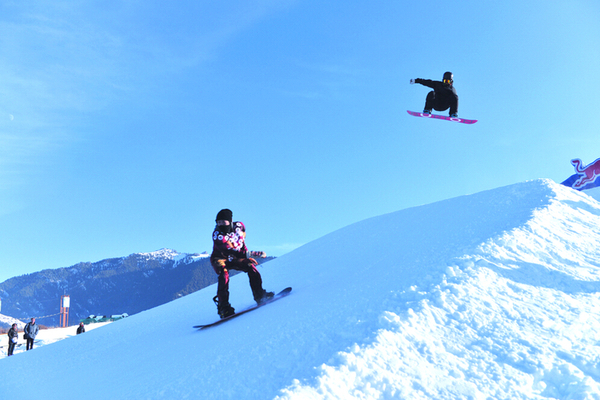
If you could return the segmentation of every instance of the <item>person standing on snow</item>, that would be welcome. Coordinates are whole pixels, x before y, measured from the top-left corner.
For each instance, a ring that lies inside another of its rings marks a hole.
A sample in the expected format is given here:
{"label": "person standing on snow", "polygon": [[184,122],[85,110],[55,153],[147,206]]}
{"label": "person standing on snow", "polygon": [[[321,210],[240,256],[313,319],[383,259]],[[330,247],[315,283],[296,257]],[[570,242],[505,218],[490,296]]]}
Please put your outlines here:
{"label": "person standing on snow", "polygon": [[18,324],[14,323],[11,328],[8,332],[7,336],[9,341],[8,348],[7,356],[12,356],[14,351],[14,349],[18,340],[18,330],[17,325]]}
{"label": "person standing on snow", "polygon": [[39,327],[35,322],[35,318],[32,318],[30,322],[25,326],[24,331],[24,337],[26,338],[27,342],[26,349],[27,351],[32,349],[35,338],[37,335],[39,331]]}
{"label": "person standing on snow", "polygon": [[213,299],[217,305],[219,317],[224,318],[232,315],[236,312],[229,302],[229,270],[239,270],[247,273],[254,299],[258,304],[274,296],[274,292],[268,292],[262,288],[262,278],[256,267],[258,263],[253,257],[266,257],[266,252],[248,251],[245,242],[245,225],[241,222],[232,222],[232,210],[224,209],[217,214],[216,221],[216,226],[213,232],[213,251],[210,258],[211,264],[218,275],[218,281],[217,296]]}
{"label": "person standing on snow", "polygon": [[434,90],[428,93],[423,114],[431,114],[433,108],[437,111],[444,111],[449,108],[449,114],[451,118],[458,118],[458,96],[456,90],[453,86],[453,74],[450,72],[445,72],[442,81],[436,81],[418,78],[409,80],[411,84],[418,83],[433,89]]}

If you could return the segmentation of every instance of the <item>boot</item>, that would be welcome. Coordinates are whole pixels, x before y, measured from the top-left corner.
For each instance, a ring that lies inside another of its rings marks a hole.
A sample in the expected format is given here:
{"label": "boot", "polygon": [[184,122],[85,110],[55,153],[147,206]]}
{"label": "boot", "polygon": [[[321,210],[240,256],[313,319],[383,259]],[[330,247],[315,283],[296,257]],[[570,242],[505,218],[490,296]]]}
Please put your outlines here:
{"label": "boot", "polygon": [[274,297],[274,292],[267,292],[267,291],[263,289],[262,294],[263,295],[259,298],[254,300],[259,304],[259,305],[270,299]]}
{"label": "boot", "polygon": [[235,309],[229,305],[224,306],[226,307],[221,308],[218,312],[221,319],[222,319],[226,318],[235,314]]}
{"label": "boot", "polygon": [[219,303],[218,296],[215,296],[213,299],[217,307],[220,318],[223,319],[235,314],[235,310],[228,302],[223,304]]}

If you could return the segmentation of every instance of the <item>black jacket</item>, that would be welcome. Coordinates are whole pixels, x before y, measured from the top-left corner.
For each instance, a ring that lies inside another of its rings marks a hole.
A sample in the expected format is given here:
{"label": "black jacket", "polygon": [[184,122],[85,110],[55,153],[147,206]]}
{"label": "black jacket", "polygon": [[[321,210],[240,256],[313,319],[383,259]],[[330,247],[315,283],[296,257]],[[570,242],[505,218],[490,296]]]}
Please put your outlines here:
{"label": "black jacket", "polygon": [[443,105],[447,108],[453,105],[458,105],[458,97],[457,93],[455,89],[452,85],[438,81],[416,78],[415,82],[431,88],[435,91],[435,99],[438,104]]}
{"label": "black jacket", "polygon": [[13,337],[17,337],[18,340],[18,332],[14,329],[11,327],[7,335],[9,339],[9,343],[12,343],[12,339]]}

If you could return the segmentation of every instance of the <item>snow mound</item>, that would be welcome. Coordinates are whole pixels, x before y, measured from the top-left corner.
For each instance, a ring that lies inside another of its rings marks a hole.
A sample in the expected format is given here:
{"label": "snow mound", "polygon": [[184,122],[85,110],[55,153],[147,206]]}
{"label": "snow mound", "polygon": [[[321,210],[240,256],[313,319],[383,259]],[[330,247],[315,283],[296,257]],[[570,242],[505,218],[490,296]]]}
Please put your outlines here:
{"label": "snow mound", "polygon": [[[12,377],[0,383],[0,391],[15,399],[44,398],[63,399],[61,388],[67,387],[90,398],[157,399],[161,398],[204,399],[242,398],[247,399],[396,398],[419,399],[530,399],[549,398],[572,399],[600,398],[600,325],[594,311],[600,306],[600,253],[600,204],[590,197],[547,180],[535,180],[396,212],[356,223],[314,241],[261,267],[265,288],[272,290],[293,286],[291,296],[214,328],[198,332],[190,326],[215,320],[214,286],[94,331],[3,360]],[[231,302],[238,310],[253,303],[247,279],[242,273],[231,280]],[[37,371],[28,374],[33,363]]]}

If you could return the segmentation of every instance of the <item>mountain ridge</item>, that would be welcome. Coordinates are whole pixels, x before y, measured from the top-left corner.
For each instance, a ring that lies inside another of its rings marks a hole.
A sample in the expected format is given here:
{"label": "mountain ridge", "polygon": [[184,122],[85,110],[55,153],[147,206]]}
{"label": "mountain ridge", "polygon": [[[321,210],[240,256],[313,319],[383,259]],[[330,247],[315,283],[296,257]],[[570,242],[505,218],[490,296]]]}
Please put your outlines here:
{"label": "mountain ridge", "polygon": [[[60,322],[59,310],[61,295],[70,295],[69,324],[75,324],[92,314],[97,315],[109,315],[126,313],[132,315],[194,292],[216,282],[217,277],[210,265],[208,253],[180,253],[174,250],[164,248],[150,253],[135,253],[122,257],[110,258],[94,262],[81,262],[65,268],[48,269],[11,278],[0,284],[0,298],[2,298],[2,312],[8,316],[24,321],[34,316],[41,325],[58,326]],[[273,257],[259,260],[262,264]],[[1,320],[0,327],[7,327]]]}

